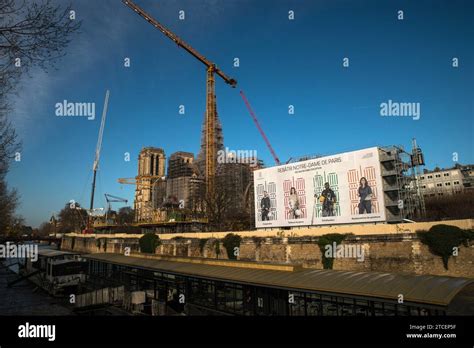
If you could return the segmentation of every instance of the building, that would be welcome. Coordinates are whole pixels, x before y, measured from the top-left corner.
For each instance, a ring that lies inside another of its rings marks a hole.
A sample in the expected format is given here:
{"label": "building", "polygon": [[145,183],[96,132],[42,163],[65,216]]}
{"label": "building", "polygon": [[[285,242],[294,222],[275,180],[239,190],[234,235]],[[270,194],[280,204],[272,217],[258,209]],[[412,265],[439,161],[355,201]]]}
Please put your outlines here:
{"label": "building", "polygon": [[179,151],[171,155],[169,159],[166,192],[166,196],[168,200],[179,202],[179,207],[192,210],[198,209],[199,196],[203,188],[204,182],[202,178],[198,175],[199,171],[196,165],[193,153]]}
{"label": "building", "polygon": [[172,154],[169,158],[168,163],[168,167],[167,178],[172,179],[180,177],[186,177],[191,176],[195,173],[194,154],[189,152],[184,152],[180,151]]}
{"label": "building", "polygon": [[152,219],[153,211],[157,206],[158,202],[164,199],[153,193],[163,192],[165,169],[166,158],[164,150],[160,148],[150,147],[145,147],[140,152],[138,159],[138,174],[136,178],[137,185],[136,185],[134,205],[136,222],[147,221]]}
{"label": "building", "polygon": [[418,181],[421,192],[426,197],[432,197],[457,194],[462,192],[474,186],[474,165],[462,165],[458,164],[452,168],[446,169],[437,169],[430,171],[425,171],[424,173],[417,176]]}

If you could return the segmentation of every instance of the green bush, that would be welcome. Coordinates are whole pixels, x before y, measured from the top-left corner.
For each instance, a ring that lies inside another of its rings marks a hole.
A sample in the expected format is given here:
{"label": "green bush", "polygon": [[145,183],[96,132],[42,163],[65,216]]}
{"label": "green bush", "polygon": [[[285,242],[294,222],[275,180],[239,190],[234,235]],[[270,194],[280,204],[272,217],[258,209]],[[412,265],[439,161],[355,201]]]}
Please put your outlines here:
{"label": "green bush", "polygon": [[200,253],[203,254],[203,251],[206,244],[209,239],[203,238],[205,239],[200,239],[199,242]]}
{"label": "green bush", "polygon": [[220,243],[219,239],[216,239],[214,243],[215,250],[216,256],[216,258],[218,258],[220,254]]}
{"label": "green bush", "polygon": [[332,257],[328,259],[325,255],[325,249],[326,245],[332,245],[334,241],[338,245],[342,243],[346,236],[346,235],[343,234],[333,233],[331,234],[326,234],[319,237],[318,242],[317,242],[321,251],[322,257],[323,268],[326,269],[332,269],[333,267],[333,263],[334,259]]}
{"label": "green bush", "polygon": [[237,246],[238,249],[240,246],[241,241],[241,237],[238,235],[232,233],[228,233],[224,238],[223,241],[223,245],[226,249],[227,253],[229,259],[237,259],[237,255],[234,254],[234,250]]}
{"label": "green bush", "polygon": [[263,239],[264,238],[260,237],[253,236],[252,239],[255,244],[257,248],[260,247],[261,243],[262,245],[263,240]]}
{"label": "green bush", "polygon": [[469,241],[474,239],[474,231],[464,230],[454,226],[439,224],[439,225],[432,226],[428,232],[422,231],[417,232],[418,237],[423,244],[427,245],[432,253],[442,258],[445,269],[448,270],[448,263],[449,257],[453,255],[454,249],[458,247],[462,244],[467,247]]}
{"label": "green bush", "polygon": [[144,253],[155,253],[155,249],[160,245],[161,245],[161,241],[159,237],[156,234],[152,233],[145,233],[139,240],[140,251]]}

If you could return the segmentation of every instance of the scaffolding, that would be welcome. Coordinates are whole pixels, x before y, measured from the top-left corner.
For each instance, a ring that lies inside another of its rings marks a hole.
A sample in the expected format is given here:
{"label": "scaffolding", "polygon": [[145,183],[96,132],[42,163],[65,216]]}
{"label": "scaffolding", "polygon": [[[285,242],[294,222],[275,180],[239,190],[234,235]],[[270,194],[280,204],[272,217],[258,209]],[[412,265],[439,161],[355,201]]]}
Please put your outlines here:
{"label": "scaffolding", "polygon": [[420,166],[424,165],[423,156],[421,150],[416,145],[416,141],[414,141],[414,145],[411,153],[404,150],[403,146],[392,146],[379,148],[381,168],[381,172],[383,180],[383,187],[387,220],[389,222],[398,222],[406,220],[420,219],[425,216],[425,209],[424,200],[419,187],[417,179],[417,173],[421,171]]}

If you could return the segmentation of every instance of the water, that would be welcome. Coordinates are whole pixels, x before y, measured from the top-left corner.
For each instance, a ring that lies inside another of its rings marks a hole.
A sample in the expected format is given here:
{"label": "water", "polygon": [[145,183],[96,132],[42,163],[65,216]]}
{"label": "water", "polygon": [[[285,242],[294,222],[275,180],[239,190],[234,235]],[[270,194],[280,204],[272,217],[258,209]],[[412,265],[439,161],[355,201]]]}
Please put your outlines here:
{"label": "water", "polygon": [[[67,306],[64,299],[53,298],[44,291],[28,280],[24,280],[10,287],[7,286],[8,282],[18,278],[19,268],[18,263],[25,261],[15,258],[7,258],[4,262],[5,268],[0,264],[0,315],[73,315],[71,307]],[[56,249],[48,245],[42,245],[38,244],[38,249]]]}

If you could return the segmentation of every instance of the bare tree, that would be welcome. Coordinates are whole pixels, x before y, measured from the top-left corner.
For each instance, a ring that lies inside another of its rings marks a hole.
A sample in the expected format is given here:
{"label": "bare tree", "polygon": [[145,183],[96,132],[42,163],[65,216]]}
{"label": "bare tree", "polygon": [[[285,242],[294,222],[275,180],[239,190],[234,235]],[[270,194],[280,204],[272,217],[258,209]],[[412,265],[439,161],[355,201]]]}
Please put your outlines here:
{"label": "bare tree", "polygon": [[213,193],[205,195],[205,200],[206,214],[209,220],[209,226],[211,230],[218,231],[230,231],[245,230],[250,228],[249,213],[247,203],[248,199],[245,195],[245,190],[237,178],[240,174],[234,171],[227,172],[223,171],[217,176],[215,182],[215,189]]}
{"label": "bare tree", "polygon": [[78,232],[82,230],[86,227],[86,223],[88,216],[86,210],[82,209],[79,203],[72,204],[70,203],[66,203],[64,208],[59,212],[58,217],[59,226],[58,231],[60,233],[68,233],[73,231]]}
{"label": "bare tree", "polygon": [[65,54],[65,48],[70,41],[71,34],[79,30],[80,22],[73,19],[71,8],[61,9],[61,6],[55,5],[49,0],[30,1],[0,0],[0,234],[5,232],[8,226],[14,222],[14,214],[19,198],[15,190],[8,190],[5,179],[11,161],[21,149],[21,143],[8,117],[12,107],[10,96],[17,92],[18,85],[22,77],[34,67],[39,67],[47,71],[55,67],[54,63]]}
{"label": "bare tree", "polygon": [[63,10],[59,5],[53,5],[50,0],[40,1],[32,1],[0,0],[0,58],[0,85],[4,87],[0,91],[0,113],[8,111],[11,105],[8,101],[9,94],[15,93],[20,77],[28,72],[33,67],[38,66],[47,71],[54,67],[54,63],[61,57],[65,55],[64,49],[70,41],[71,35],[79,29],[81,23],[73,18],[70,6]]}

